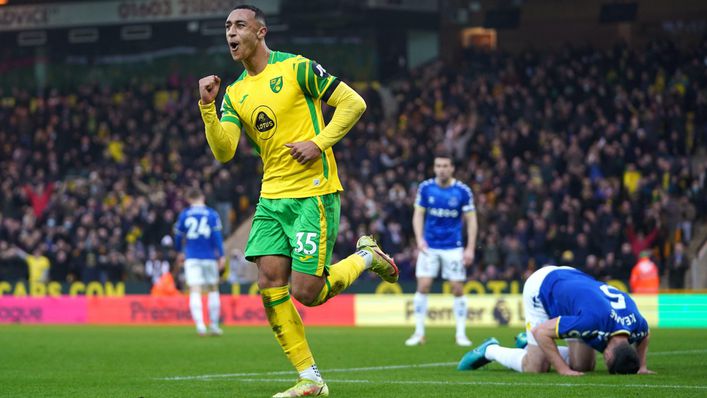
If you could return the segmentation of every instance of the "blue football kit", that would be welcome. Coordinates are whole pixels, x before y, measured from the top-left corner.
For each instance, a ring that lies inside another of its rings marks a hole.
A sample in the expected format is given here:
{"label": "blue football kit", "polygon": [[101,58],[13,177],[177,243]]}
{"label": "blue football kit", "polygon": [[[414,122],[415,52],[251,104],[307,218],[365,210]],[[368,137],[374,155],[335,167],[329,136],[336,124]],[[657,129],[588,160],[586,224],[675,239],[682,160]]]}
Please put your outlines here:
{"label": "blue football kit", "polygon": [[178,252],[182,250],[183,239],[186,238],[185,251],[185,258],[205,260],[218,259],[224,255],[221,221],[216,211],[206,206],[201,206],[197,205],[188,207],[181,212],[174,229],[175,239],[175,248]]}
{"label": "blue football kit", "polygon": [[539,298],[550,319],[559,317],[556,333],[559,338],[576,338],[581,339],[599,352],[603,352],[606,347],[609,337],[618,334],[628,335],[630,344],[637,343],[647,336],[649,331],[647,322],[640,313],[633,299],[627,294],[595,279],[579,270],[562,268],[550,272],[542,282],[539,292]]}
{"label": "blue football kit", "polygon": [[462,247],[462,231],[463,215],[468,212],[475,211],[472,190],[462,182],[455,180],[448,186],[442,187],[433,178],[423,181],[419,186],[414,206],[425,208],[424,237],[429,247],[433,249],[452,249]]}

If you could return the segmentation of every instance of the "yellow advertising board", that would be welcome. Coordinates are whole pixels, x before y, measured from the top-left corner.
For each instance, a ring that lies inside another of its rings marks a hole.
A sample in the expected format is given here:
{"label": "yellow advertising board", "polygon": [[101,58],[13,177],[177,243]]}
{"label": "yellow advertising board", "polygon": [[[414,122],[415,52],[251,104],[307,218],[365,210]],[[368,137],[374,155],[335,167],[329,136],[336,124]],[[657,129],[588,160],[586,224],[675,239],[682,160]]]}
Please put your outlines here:
{"label": "yellow advertising board", "polygon": [[[408,294],[404,295],[357,295],[355,302],[355,317],[357,326],[414,326],[414,312],[413,295]],[[507,295],[468,296],[468,326],[503,326],[524,327],[522,300],[522,295]],[[427,321],[427,326],[455,326],[452,295],[430,294],[428,302]]]}
{"label": "yellow advertising board", "polygon": [[[355,325],[360,326],[415,326],[413,296],[412,294],[379,295],[358,294],[355,300]],[[507,294],[505,295],[479,295],[467,296],[468,304],[468,326],[499,326],[524,327],[524,320],[522,300],[522,294]],[[455,325],[455,319],[453,311],[453,299],[452,295],[436,294],[429,294],[426,325],[434,327],[439,326],[449,327]],[[658,295],[632,295],[639,309],[651,327],[658,327]]]}
{"label": "yellow advertising board", "polygon": [[650,295],[636,294],[632,294],[631,297],[633,299],[641,314],[646,320],[650,327],[657,327],[659,322],[659,295],[654,294]]}

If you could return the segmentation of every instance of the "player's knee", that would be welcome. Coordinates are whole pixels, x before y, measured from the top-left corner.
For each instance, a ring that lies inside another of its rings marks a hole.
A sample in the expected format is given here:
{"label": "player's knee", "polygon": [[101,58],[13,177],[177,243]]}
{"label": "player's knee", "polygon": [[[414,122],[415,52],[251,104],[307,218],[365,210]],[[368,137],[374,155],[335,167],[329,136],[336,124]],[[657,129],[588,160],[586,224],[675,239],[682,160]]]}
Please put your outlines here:
{"label": "player's knee", "polygon": [[259,289],[263,289],[284,286],[288,284],[288,280],[281,278],[277,275],[260,272],[258,275],[258,285]]}
{"label": "player's knee", "polygon": [[550,364],[548,363],[530,363],[526,364],[524,361],[523,366],[523,373],[545,373],[549,372],[550,368]]}
{"label": "player's knee", "polygon": [[594,370],[596,362],[594,356],[594,352],[592,351],[590,356],[578,358],[571,357],[570,362],[570,368],[576,371],[583,372],[589,372]]}
{"label": "player's knee", "polygon": [[461,297],[463,294],[463,285],[455,283],[451,287],[451,291],[454,297]]}
{"label": "player's knee", "polygon": [[595,367],[595,363],[594,362],[590,363],[588,362],[584,362],[586,363],[573,364],[569,367],[573,370],[580,372],[588,372],[593,371]]}
{"label": "player's knee", "polygon": [[548,360],[540,353],[534,351],[538,348],[528,347],[530,348],[527,353],[524,357],[522,363],[522,369],[523,373],[545,373],[549,372],[550,368],[550,364]]}
{"label": "player's knee", "polygon": [[319,296],[318,292],[313,292],[309,290],[305,289],[297,289],[293,288],[291,293],[294,298],[305,306],[310,307],[315,306],[319,304],[317,300],[318,296]]}
{"label": "player's knee", "polygon": [[417,287],[416,291],[423,294],[429,294],[431,289],[431,282],[430,282],[423,280],[418,279]]}

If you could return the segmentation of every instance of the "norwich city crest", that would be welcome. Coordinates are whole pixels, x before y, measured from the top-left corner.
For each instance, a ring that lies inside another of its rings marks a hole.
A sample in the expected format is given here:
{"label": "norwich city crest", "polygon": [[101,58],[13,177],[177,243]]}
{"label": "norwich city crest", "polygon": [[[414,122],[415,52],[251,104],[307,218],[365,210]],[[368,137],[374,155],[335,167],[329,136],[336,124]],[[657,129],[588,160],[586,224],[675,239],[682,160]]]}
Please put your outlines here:
{"label": "norwich city crest", "polygon": [[281,91],[283,84],[282,76],[277,77],[270,80],[270,86],[271,90],[275,93],[279,93]]}

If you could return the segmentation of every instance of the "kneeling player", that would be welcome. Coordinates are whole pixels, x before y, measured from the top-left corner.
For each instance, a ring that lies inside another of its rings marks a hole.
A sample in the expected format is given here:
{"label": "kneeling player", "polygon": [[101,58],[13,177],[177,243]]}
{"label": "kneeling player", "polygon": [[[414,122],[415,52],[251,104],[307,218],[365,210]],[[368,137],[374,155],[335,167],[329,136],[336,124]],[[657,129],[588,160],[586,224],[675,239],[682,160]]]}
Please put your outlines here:
{"label": "kneeling player", "polygon": [[[495,338],[489,338],[476,348],[464,355],[458,366],[458,370],[474,370],[494,360],[508,368],[521,372],[532,373],[548,372],[551,365],[562,375],[576,376],[595,369],[595,350],[602,353],[609,373],[630,374],[644,374],[655,373],[647,369],[646,358],[649,341],[649,327],[630,296],[571,267],[545,266],[531,275],[523,287],[523,300],[528,344],[525,349],[501,347]],[[555,339],[566,339],[568,347],[558,347],[555,343]]]}

